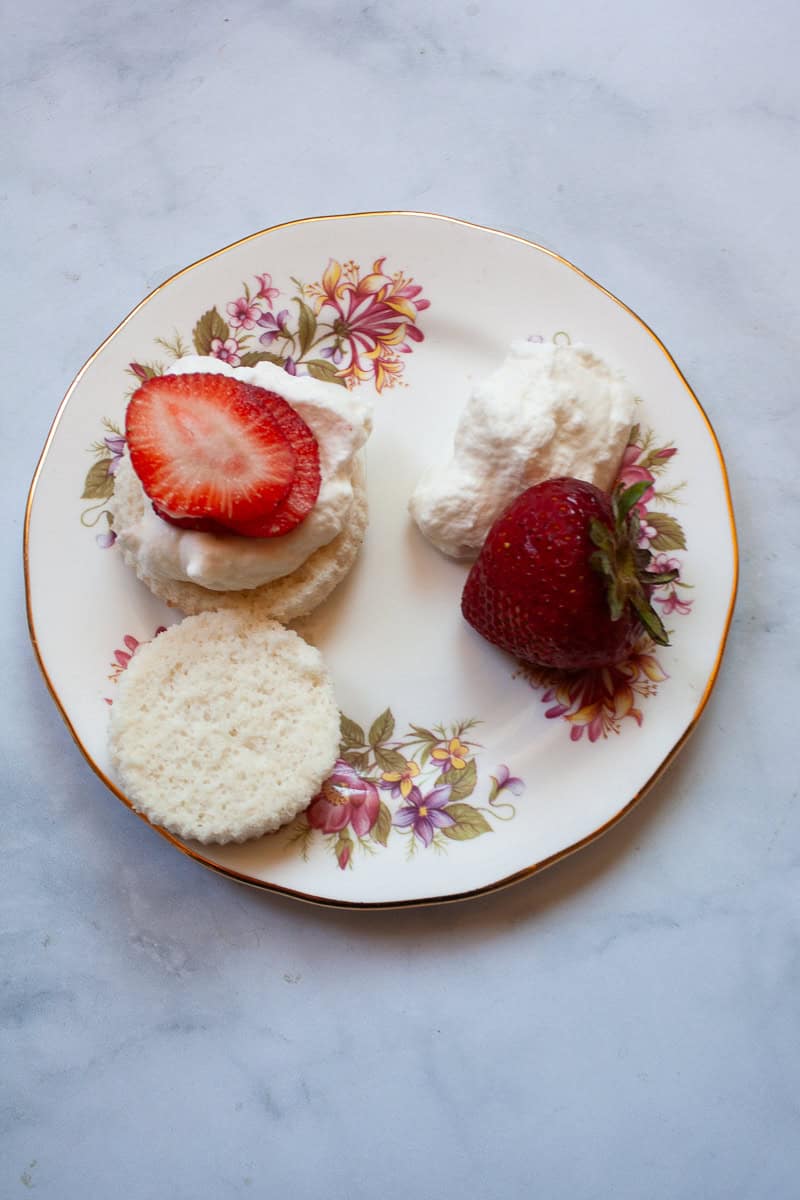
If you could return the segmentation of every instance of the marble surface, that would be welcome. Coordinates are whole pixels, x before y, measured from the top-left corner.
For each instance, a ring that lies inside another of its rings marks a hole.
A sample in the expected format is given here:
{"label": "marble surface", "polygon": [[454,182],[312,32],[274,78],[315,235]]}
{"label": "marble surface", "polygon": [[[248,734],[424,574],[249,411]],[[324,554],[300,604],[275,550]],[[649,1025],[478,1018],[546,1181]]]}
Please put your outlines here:
{"label": "marble surface", "polygon": [[[281,2],[113,4],[47,0],[17,8],[2,43],[4,179],[2,263],[8,297],[3,324],[3,693],[2,1078],[0,1195],[151,1198],[516,1196],[781,1200],[797,1195],[799,917],[796,719],[798,620],[797,359],[800,100],[795,56],[800,20],[793,2],[632,4],[481,2],[397,5]],[[364,914],[315,909],[238,887],[178,856],[116,802],[87,768],[50,700],[27,641],[21,561],[24,501],[36,459],[59,400],[80,364],[139,298],[179,267],[254,230],[304,214],[405,207],[450,213],[528,236],[558,250],[625,299],[665,340],[712,418],[728,460],[742,545],[742,581],[726,661],[702,724],[678,761],[634,813],[607,837],[549,872],[507,892],[451,908]]]}

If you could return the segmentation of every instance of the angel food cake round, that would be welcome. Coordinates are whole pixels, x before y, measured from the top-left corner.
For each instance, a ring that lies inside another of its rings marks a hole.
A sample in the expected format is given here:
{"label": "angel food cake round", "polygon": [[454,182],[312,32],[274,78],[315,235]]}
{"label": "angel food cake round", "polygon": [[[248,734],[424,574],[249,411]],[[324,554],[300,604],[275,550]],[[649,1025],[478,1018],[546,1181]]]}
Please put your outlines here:
{"label": "angel food cake round", "polygon": [[329,674],[318,650],[279,623],[244,612],[209,612],[186,618],[139,649],[123,675],[110,712],[109,741],[112,758],[133,808],[180,837],[207,843],[241,842],[277,829],[307,807],[334,766],[339,745],[339,715]]}
{"label": "angel food cake round", "polygon": [[172,364],[169,374],[147,382],[133,395],[126,415],[127,453],[118,470],[112,502],[113,527],[125,561],[158,597],[187,613],[254,606],[261,613],[285,621],[304,615],[325,599],[352,566],[362,542],[367,520],[366,491],[360,452],[371,430],[371,407],[364,398],[339,386],[307,377],[293,377],[272,363],[234,369],[216,359],[191,356]]}

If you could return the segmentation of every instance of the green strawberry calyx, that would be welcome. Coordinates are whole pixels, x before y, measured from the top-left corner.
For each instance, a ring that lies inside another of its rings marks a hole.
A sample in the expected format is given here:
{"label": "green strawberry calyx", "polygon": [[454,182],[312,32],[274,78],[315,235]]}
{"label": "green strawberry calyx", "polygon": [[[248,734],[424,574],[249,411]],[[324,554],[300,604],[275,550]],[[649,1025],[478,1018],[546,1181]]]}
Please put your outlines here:
{"label": "green strawberry calyx", "polygon": [[650,481],[641,481],[627,488],[619,486],[612,495],[613,529],[597,518],[591,518],[589,528],[591,540],[597,548],[590,556],[590,565],[606,578],[610,614],[613,621],[619,620],[629,603],[650,637],[660,645],[669,645],[669,638],[660,617],[651,604],[650,595],[652,588],[672,581],[679,575],[677,570],[657,573],[647,570],[653,558],[650,551],[639,547],[640,521],[636,505],[650,485]]}

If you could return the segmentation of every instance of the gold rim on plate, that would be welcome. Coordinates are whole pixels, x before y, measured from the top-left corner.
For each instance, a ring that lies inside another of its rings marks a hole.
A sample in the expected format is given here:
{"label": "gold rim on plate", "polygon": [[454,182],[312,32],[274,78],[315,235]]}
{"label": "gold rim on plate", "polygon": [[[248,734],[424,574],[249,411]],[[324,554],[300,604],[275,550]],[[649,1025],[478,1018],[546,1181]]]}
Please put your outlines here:
{"label": "gold rim on plate", "polygon": [[[351,213],[302,218],[278,224],[244,237],[178,271],[143,298],[112,331],[82,365],[63,397],[49,431],[31,482],[25,512],[23,546],[27,623],[34,652],[48,689],[71,735],[90,766],[110,791],[143,821],[184,854],[210,870],[241,883],[320,906],[362,910],[397,909],[457,902],[501,890],[532,876],[590,844],[620,822],[654,785],[683,747],[695,729],[716,683],[730,628],[738,588],[739,568],[738,542],[727,468],[716,434],[706,413],[671,354],[647,323],[627,305],[576,265],[555,252],[526,238],[460,219],[439,214],[409,210],[388,210],[373,212]],[[614,816],[595,830],[564,849],[510,875],[477,888],[444,896],[399,900],[363,902],[318,896],[259,879],[220,865],[189,848],[163,828],[153,825],[133,808],[129,800],[96,764],[82,743],[51,680],[40,651],[32,614],[28,553],[30,517],[37,483],[59,424],[71,396],[89,366],[144,305],[176,279],[230,250],[268,234],[297,225],[358,218],[380,218],[389,216],[427,218],[474,229],[526,245],[563,264],[601,292],[632,317],[644,329],[665,356],[702,417],[718,458],[725,491],[733,556],[733,581],[724,627],[711,673],[693,716],[684,732],[642,787]]]}

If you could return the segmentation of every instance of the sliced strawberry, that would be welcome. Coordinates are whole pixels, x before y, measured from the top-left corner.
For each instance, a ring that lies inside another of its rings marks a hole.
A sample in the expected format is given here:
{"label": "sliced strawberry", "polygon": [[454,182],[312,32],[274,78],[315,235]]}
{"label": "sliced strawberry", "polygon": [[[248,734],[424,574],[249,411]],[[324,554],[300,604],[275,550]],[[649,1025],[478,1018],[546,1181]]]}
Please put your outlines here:
{"label": "sliced strawberry", "polygon": [[132,397],[126,413],[126,433],[132,464],[148,496],[165,515],[181,518],[208,518],[222,522],[263,519],[288,493],[295,478],[296,455],[287,438],[263,406],[252,397],[248,385],[230,377],[213,374],[156,377],[145,382]]}
{"label": "sliced strawberry", "polygon": [[175,517],[159,509],[156,504],[152,503],[153,511],[163,520],[179,528],[195,531],[229,534],[230,530],[212,519],[207,517]]}
{"label": "sliced strawberry", "polygon": [[250,391],[265,408],[271,418],[288,439],[297,456],[294,481],[288,493],[269,514],[254,521],[236,521],[226,522],[232,531],[246,537],[275,537],[285,534],[302,522],[313,508],[318,496],[321,483],[318,444],[310,428],[298,413],[280,395],[252,385]]}

